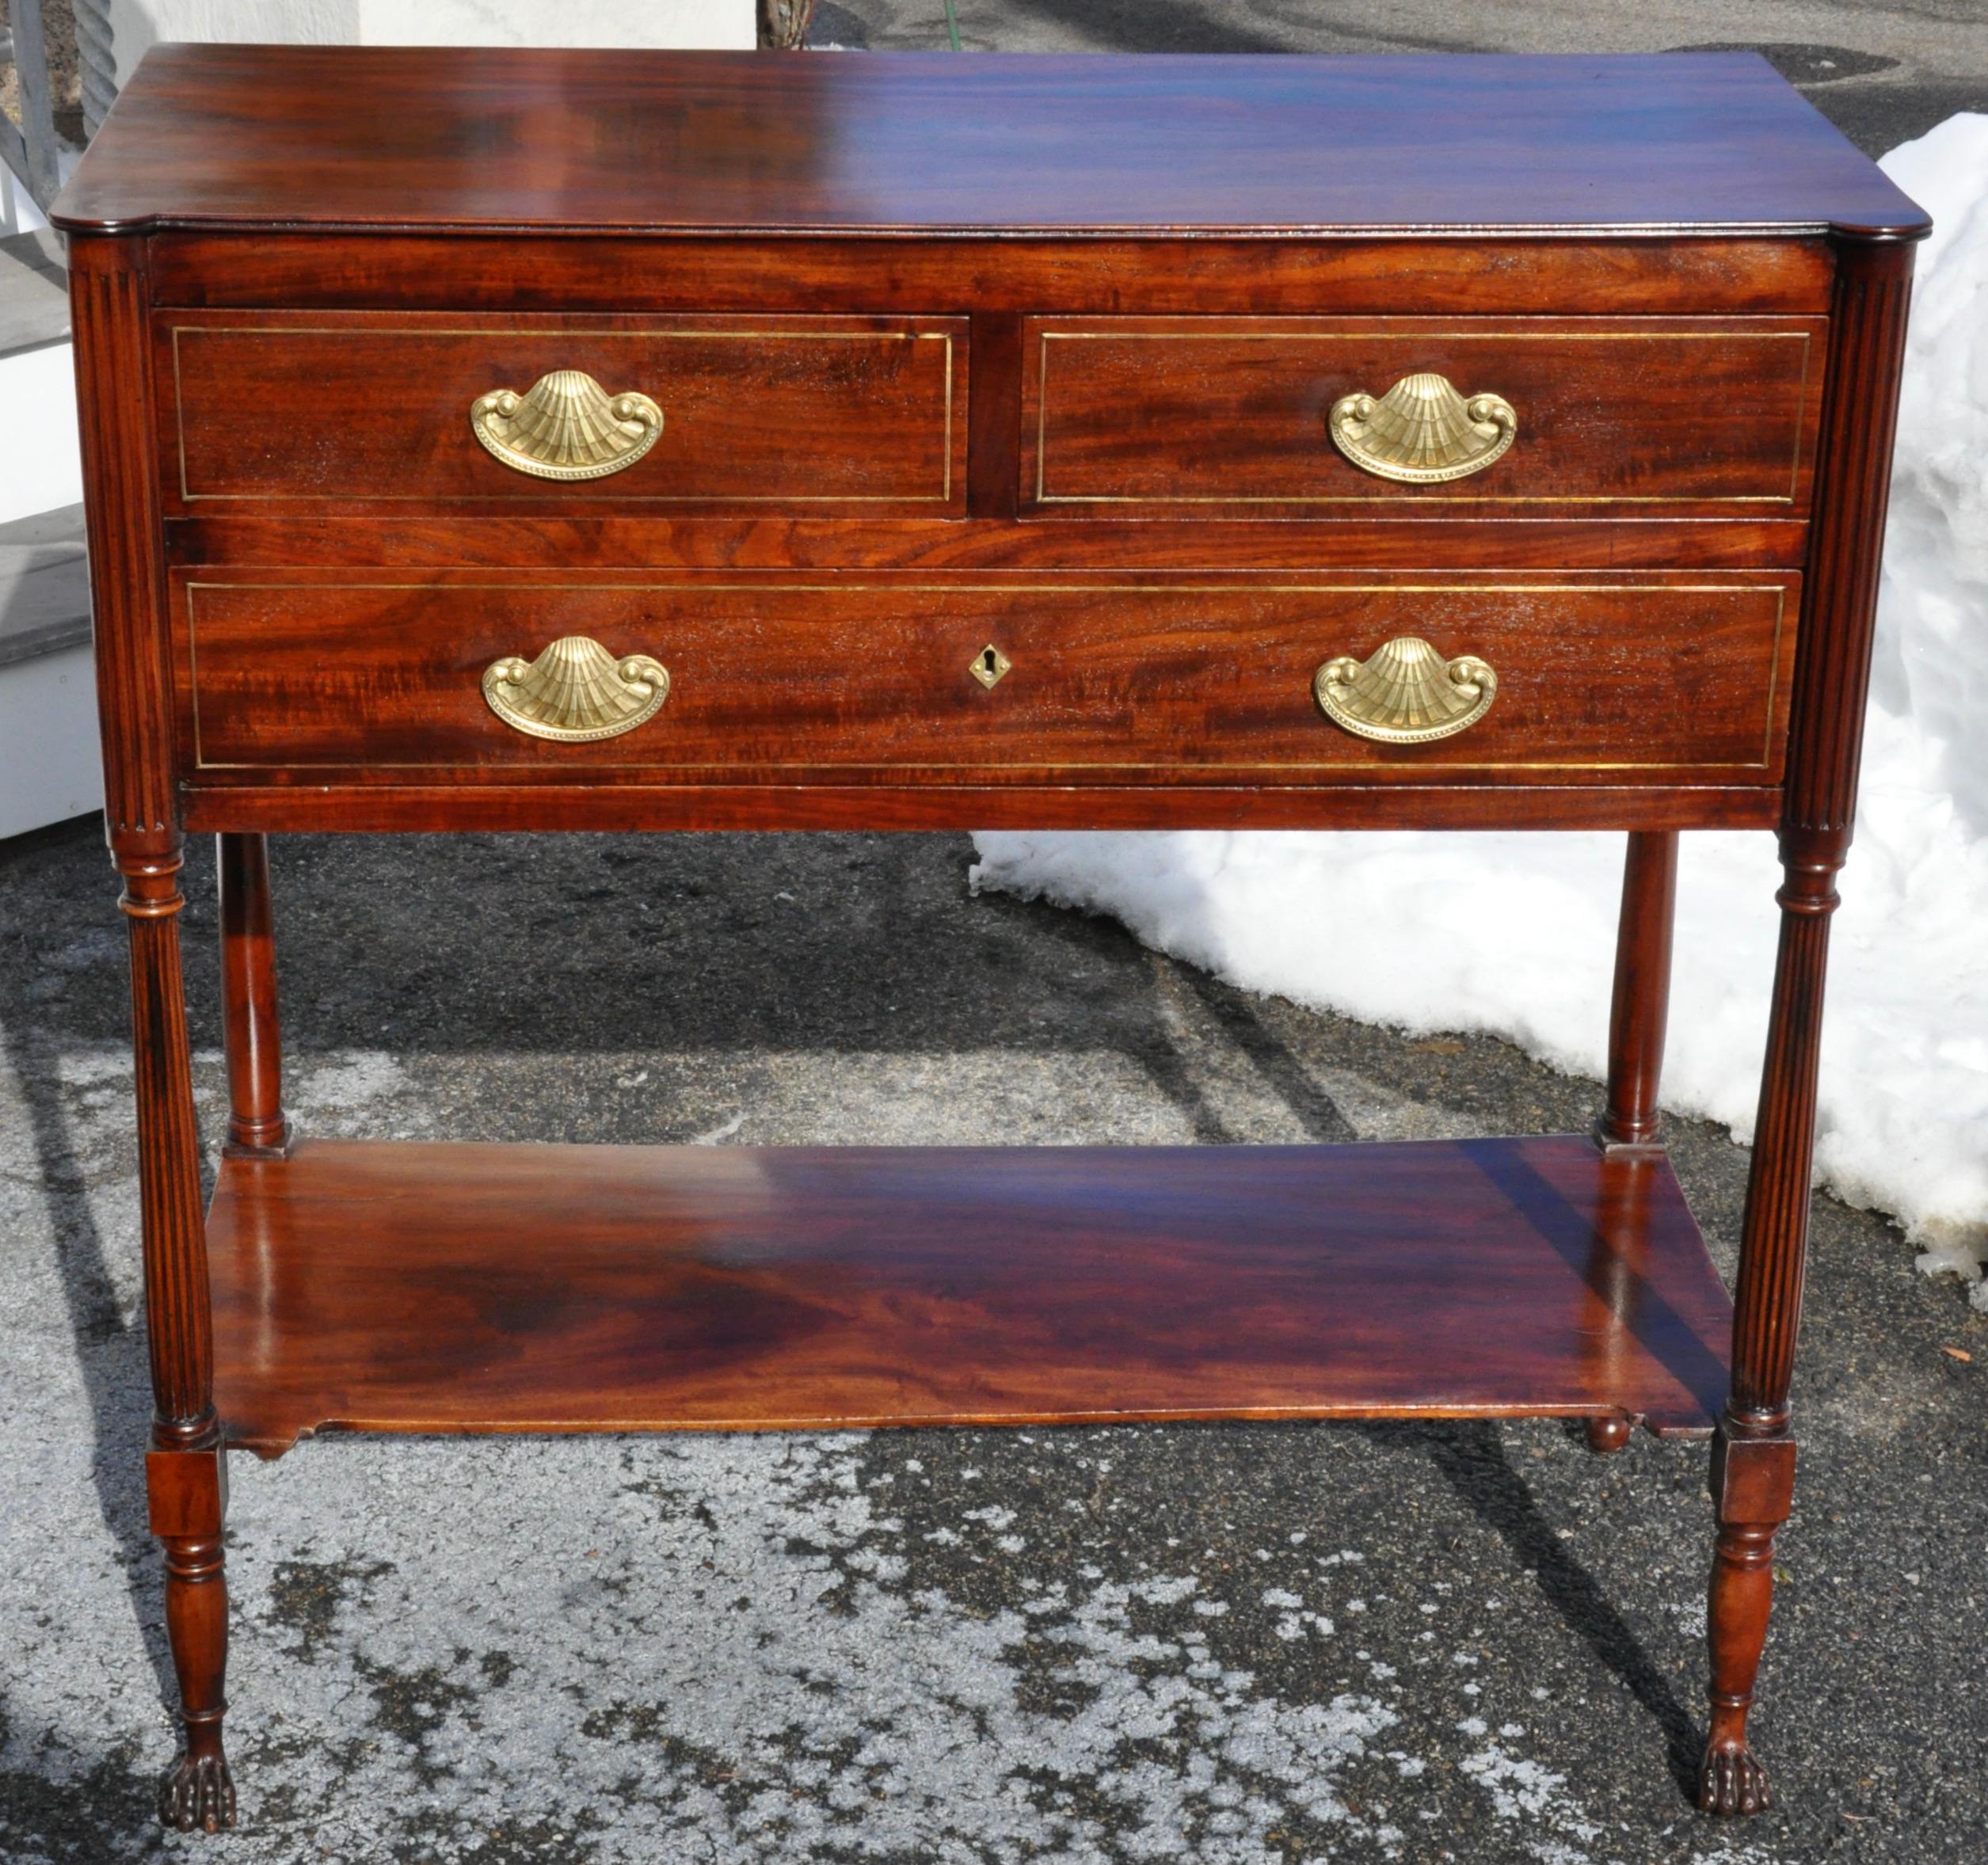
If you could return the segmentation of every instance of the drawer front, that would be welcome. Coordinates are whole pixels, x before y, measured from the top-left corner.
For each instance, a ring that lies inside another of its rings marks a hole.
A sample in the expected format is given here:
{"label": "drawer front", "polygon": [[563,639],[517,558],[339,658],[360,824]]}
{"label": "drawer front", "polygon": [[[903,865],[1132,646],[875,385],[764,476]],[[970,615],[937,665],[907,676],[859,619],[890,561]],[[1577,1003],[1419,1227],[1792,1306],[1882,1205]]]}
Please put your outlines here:
{"label": "drawer front", "polygon": [[171,311],[157,317],[163,477],[169,511],[259,510],[272,503],[511,510],[533,503],[673,512],[699,509],[954,516],[964,509],[967,322],[964,318],[240,314]]}
{"label": "drawer front", "polygon": [[1641,516],[1792,516],[1807,511],[1825,348],[1822,318],[1539,319],[1493,321],[1451,318],[1030,318],[1024,330],[1023,505],[1038,516],[1353,518],[1425,505],[1517,517],[1617,504]]}
{"label": "drawer front", "polygon": [[[346,782],[981,782],[1049,778],[1086,783],[1454,782],[1461,773],[1495,783],[1773,782],[1779,775],[1799,593],[1792,575],[1105,578],[633,577],[625,575],[194,571],[178,588],[181,725],[195,781],[265,782],[335,772]],[[1327,662],[1366,663],[1397,637],[1425,641],[1435,704],[1456,714],[1473,656],[1494,670],[1489,705],[1450,735],[1408,744],[1359,729],[1416,722],[1387,695],[1316,684]],[[548,739],[520,719],[573,734]]]}

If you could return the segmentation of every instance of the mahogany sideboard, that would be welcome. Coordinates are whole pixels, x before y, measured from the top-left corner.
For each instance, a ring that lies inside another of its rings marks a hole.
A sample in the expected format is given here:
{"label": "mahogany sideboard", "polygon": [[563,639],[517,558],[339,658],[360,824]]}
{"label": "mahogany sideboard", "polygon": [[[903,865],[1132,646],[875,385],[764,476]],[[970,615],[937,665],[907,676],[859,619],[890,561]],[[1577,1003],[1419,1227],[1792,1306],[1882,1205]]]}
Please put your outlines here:
{"label": "mahogany sideboard", "polygon": [[[1746,1726],[1795,1463],[1788,1400],[1801,1300],[1826,936],[1851,826],[1912,248],[1926,218],[1753,56],[1011,59],[164,46],[150,53],[55,207],[70,251],[111,845],[131,942],[152,1416],[147,1477],[187,1739],[162,1798],[171,1824],[215,1830],[236,1817],[223,1745],[226,1452],[277,1455],[315,1430],[474,1433],[1209,1418],[1582,1418],[1598,1451],[1651,1429],[1712,1437],[1711,1719],[1700,1803],[1730,1814],[1769,1802]],[[281,1108],[268,832],[1236,826],[1620,830],[1628,838],[1605,1115],[1594,1136],[1259,1149],[695,1149],[367,1144],[293,1137]],[[1779,832],[1782,928],[1736,1288],[1721,1286],[1658,1136],[1678,832],[1713,826]],[[229,1119],[216,1189],[204,1212],[176,918],[185,833],[219,835]]]}

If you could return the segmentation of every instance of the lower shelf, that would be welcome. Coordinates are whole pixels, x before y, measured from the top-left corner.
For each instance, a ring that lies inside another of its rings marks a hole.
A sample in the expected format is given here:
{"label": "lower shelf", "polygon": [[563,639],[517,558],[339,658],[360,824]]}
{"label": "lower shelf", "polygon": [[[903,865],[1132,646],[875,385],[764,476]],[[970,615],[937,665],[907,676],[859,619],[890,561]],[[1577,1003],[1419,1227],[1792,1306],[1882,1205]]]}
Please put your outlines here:
{"label": "lower shelf", "polygon": [[288,1160],[224,1162],[209,1219],[219,1406],[230,1443],[272,1456],[323,1428],[433,1433],[803,1427],[960,1422],[1627,1414],[1667,1434],[1706,1432],[1725,1395],[1731,1308],[1666,1162],[1603,1157],[1585,1138],[1554,1138],[1298,1148],[802,1150],[306,1142]]}

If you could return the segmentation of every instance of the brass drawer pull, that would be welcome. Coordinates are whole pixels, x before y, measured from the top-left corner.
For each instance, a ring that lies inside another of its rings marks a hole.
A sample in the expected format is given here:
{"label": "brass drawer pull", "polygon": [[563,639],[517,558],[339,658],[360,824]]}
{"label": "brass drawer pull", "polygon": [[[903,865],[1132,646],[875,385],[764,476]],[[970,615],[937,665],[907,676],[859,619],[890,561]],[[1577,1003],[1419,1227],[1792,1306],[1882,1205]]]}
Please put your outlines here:
{"label": "brass drawer pull", "polygon": [[617,659],[597,641],[575,634],[555,640],[532,661],[510,656],[494,662],[482,676],[482,692],[491,709],[504,722],[530,736],[562,742],[577,743],[603,740],[633,730],[654,715],[668,696],[671,679],[665,666],[647,655],[634,654]]}
{"label": "brass drawer pull", "polygon": [[631,391],[611,396],[590,376],[580,371],[561,370],[544,375],[523,394],[505,387],[481,396],[471,405],[469,421],[477,440],[501,462],[529,476],[570,482],[602,478],[630,467],[651,448],[663,430],[664,417],[659,406],[646,395]]}
{"label": "brass drawer pull", "polygon": [[1402,379],[1378,399],[1364,393],[1348,394],[1335,403],[1327,418],[1328,433],[1340,451],[1358,467],[1380,478],[1406,483],[1437,483],[1461,478],[1488,467],[1511,446],[1518,421],[1512,405],[1495,394],[1483,393],[1465,398],[1440,374],[1418,373]]}
{"label": "brass drawer pull", "polygon": [[1313,681],[1314,695],[1325,715],[1348,732],[1367,740],[1390,744],[1422,744],[1461,733],[1483,716],[1496,697],[1499,678],[1487,662],[1468,654],[1446,661],[1432,645],[1417,637],[1400,637],[1388,641],[1364,663],[1350,656],[1336,657],[1320,666]]}

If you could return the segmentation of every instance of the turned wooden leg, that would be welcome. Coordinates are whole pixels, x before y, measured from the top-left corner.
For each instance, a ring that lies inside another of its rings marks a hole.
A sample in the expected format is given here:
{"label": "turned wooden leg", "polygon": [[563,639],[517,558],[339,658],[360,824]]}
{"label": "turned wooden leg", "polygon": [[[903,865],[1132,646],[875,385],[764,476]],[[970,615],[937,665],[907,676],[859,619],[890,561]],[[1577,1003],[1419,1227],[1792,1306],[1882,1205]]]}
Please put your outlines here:
{"label": "turned wooden leg", "polygon": [[147,1473],[152,1526],[166,1547],[167,1628],[181,1691],[186,1746],[162,1791],[162,1816],[180,1829],[216,1831],[234,1824],[234,1794],[222,1745],[227,1617],[221,1536],[226,1486],[219,1427],[212,1403],[211,1326],[196,1123],[185,1022],[178,930],[180,854],[119,854],[130,933],[147,1330],[155,1406]]}
{"label": "turned wooden leg", "polygon": [[[1628,835],[1619,919],[1609,1034],[1606,1102],[1594,1136],[1605,1153],[1620,1161],[1624,1196],[1647,1193],[1642,1175],[1659,1153],[1659,1095],[1670,977],[1678,836],[1674,832],[1636,832]],[[1621,1317],[1635,1302],[1640,1258],[1609,1252],[1590,1273],[1592,1285]],[[1596,1455],[1617,1454],[1628,1445],[1634,1429],[1631,1418],[1620,1414],[1590,1418],[1585,1425],[1587,1444]],[[1620,1342],[1622,1332],[1609,1330],[1596,1338]],[[1640,1235],[1640,1225],[1624,1225],[1624,1236]]]}
{"label": "turned wooden leg", "polygon": [[182,1756],[162,1785],[162,1817],[179,1830],[217,1832],[236,1823],[235,1793],[222,1743],[228,1628],[223,1537],[227,1498],[225,1454],[217,1448],[199,1451],[154,1450],[147,1459],[151,1525],[165,1545],[166,1624],[181,1694],[185,1746]]}
{"label": "turned wooden leg", "polygon": [[1790,1513],[1796,1450],[1787,1405],[1803,1298],[1828,922],[1838,900],[1833,881],[1848,836],[1784,833],[1781,930],[1736,1290],[1731,1391],[1715,1447],[1711,1480],[1718,1531],[1708,1600],[1711,1725],[1698,1800],[1708,1813],[1751,1814],[1772,1803],[1765,1773],[1749,1745],[1747,1723],[1772,1602],[1773,1539]]}
{"label": "turned wooden leg", "polygon": [[1670,980],[1678,837],[1674,832],[1642,832],[1628,835],[1621,898],[1609,1037],[1607,1102],[1596,1137],[1606,1149],[1655,1146],[1659,1129],[1659,1097]]}
{"label": "turned wooden leg", "polygon": [[1769,1624],[1773,1593],[1773,1556],[1776,1532],[1790,1513],[1796,1445],[1788,1436],[1754,1439],[1731,1436],[1729,1423],[1716,1439],[1711,1482],[1718,1524],[1708,1602],[1708,1630],[1711,1654],[1709,1734],[1699,1787],[1699,1804],[1704,1811],[1725,1815],[1752,1814],[1772,1805],[1765,1771],[1747,1744],[1747,1719]]}
{"label": "turned wooden leg", "polygon": [[1814,526],[1809,550],[1781,812],[1782,920],[1735,1300],[1731,1389],[1711,1471],[1718,1529],[1710,1593],[1711,1726],[1699,1803],[1713,1814],[1746,1814],[1769,1803],[1767,1780],[1749,1745],[1748,1717],[1771,1604],[1773,1539],[1791,1506],[1795,1454],[1788,1403],[1803,1300],[1829,917],[1853,825],[1911,263],[1910,245],[1843,238],[1834,245],[1837,267]]}
{"label": "turned wooden leg", "polygon": [[227,1151],[238,1156],[280,1156],[287,1151],[290,1133],[281,1103],[281,1061],[266,838],[260,834],[222,834],[218,838],[224,1039],[230,1101]]}
{"label": "turned wooden leg", "polygon": [[186,1725],[186,1750],[166,1783],[162,1808],[169,1824],[214,1830],[234,1824],[234,1798],[221,1744],[227,1607],[222,1578],[223,1435],[213,1402],[212,1332],[197,1132],[185,1018],[178,923],[182,846],[162,516],[153,476],[137,466],[158,451],[149,326],[149,242],[136,236],[73,240],[69,257],[81,442],[104,761],[105,822],[129,932],[145,1321],[154,1401],[147,1477],[152,1524],[166,1547],[166,1616]]}
{"label": "turned wooden leg", "polygon": [[[1647,1192],[1641,1177],[1659,1152],[1659,1094],[1670,978],[1678,837],[1674,832],[1636,832],[1628,835],[1618,929],[1609,1037],[1606,1102],[1594,1136],[1605,1154],[1620,1161],[1624,1196]],[[1634,1304],[1640,1258],[1610,1253],[1602,1262],[1594,1286],[1620,1315]],[[1634,1430],[1632,1418],[1620,1414],[1590,1418],[1584,1425],[1588,1447],[1596,1455],[1613,1455],[1627,1447]],[[1640,1226],[1625,1225],[1624,1235],[1640,1235]],[[1618,1330],[1597,1338],[1620,1341]]]}

